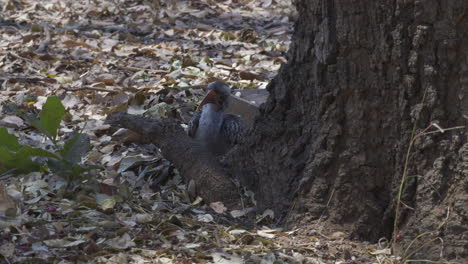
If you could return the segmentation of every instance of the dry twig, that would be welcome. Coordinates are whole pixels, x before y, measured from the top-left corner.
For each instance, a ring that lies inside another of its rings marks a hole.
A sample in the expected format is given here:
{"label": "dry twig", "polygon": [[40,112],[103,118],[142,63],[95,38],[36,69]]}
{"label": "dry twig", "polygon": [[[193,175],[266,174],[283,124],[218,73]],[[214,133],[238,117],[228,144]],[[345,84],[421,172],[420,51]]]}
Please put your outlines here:
{"label": "dry twig", "polygon": [[88,90],[98,91],[103,92],[118,93],[122,91],[116,90],[107,89],[103,88],[100,88],[88,86],[83,87],[79,88],[67,88],[62,86],[61,88],[66,91],[73,92]]}
{"label": "dry twig", "polygon": [[49,26],[45,26],[44,28],[45,36],[46,36],[45,38],[40,44],[38,48],[38,49],[35,50],[35,53],[42,53],[46,52],[49,44],[50,44],[51,40],[51,36],[50,31],[48,27]]}

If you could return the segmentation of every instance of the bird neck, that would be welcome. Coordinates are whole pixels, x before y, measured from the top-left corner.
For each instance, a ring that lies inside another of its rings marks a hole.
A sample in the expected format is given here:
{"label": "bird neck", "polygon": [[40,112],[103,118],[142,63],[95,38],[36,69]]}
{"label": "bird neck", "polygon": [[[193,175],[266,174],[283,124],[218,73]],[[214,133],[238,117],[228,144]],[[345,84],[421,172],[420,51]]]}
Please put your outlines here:
{"label": "bird neck", "polygon": [[223,111],[222,107],[216,104],[212,104],[211,103],[204,105],[202,109],[202,115],[213,117],[213,118],[219,115],[222,115]]}
{"label": "bird neck", "polygon": [[224,111],[225,109],[225,104],[220,105],[218,104],[212,103],[208,103],[204,105],[202,109],[202,112],[217,112]]}
{"label": "bird neck", "polygon": [[215,136],[213,135],[218,135],[220,129],[222,124],[224,113],[218,105],[209,103],[203,106],[198,129],[200,133],[199,134],[201,138],[209,138]]}

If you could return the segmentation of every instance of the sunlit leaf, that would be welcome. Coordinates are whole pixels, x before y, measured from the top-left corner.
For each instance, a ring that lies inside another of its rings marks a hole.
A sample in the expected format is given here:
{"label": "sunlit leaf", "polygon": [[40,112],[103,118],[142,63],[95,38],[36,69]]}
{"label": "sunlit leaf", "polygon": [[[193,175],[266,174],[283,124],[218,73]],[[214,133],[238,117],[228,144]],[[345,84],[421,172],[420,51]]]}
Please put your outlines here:
{"label": "sunlit leaf", "polygon": [[47,132],[50,137],[54,140],[56,139],[58,129],[62,118],[65,114],[65,109],[58,97],[49,97],[44,105],[43,104],[42,110],[40,113],[40,121],[43,129]]}
{"label": "sunlit leaf", "polygon": [[116,203],[115,199],[111,196],[105,194],[99,193],[100,194],[96,194],[96,201],[97,203],[100,207],[102,209],[105,211],[113,208],[116,204]]}

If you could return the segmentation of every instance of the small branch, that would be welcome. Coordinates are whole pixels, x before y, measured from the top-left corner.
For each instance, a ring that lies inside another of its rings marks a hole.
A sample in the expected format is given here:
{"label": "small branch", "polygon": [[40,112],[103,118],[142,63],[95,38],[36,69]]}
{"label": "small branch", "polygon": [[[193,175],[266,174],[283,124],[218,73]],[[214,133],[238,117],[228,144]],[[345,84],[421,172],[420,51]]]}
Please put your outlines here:
{"label": "small branch", "polygon": [[38,49],[35,50],[35,53],[44,53],[46,52],[49,45],[51,41],[51,36],[50,31],[47,25],[46,27],[45,25],[44,29],[46,38],[45,36],[45,38],[40,44],[38,48]]}
{"label": "small branch", "polygon": [[1,174],[0,175],[0,180],[4,180],[9,178],[15,175],[12,173],[14,172],[18,169],[16,168],[12,168],[14,169],[11,169]]}
{"label": "small branch", "polygon": [[[426,135],[437,133],[442,133],[448,131],[454,130],[463,129],[466,127],[464,126],[456,126],[458,127],[444,128],[445,129],[440,128],[439,126],[438,130],[426,132],[423,134]],[[442,129],[442,131],[440,130]]]}
{"label": "small branch", "polygon": [[66,91],[73,92],[88,90],[98,91],[103,92],[118,93],[122,91],[116,90],[107,89],[103,88],[100,88],[88,86],[83,87],[79,88],[67,88],[62,86],[61,88]]}
{"label": "small branch", "polygon": [[40,76],[35,76],[19,74],[13,74],[9,73],[3,74],[0,73],[0,81],[17,82],[21,82],[34,83],[42,81],[46,82],[55,83],[56,81],[55,79],[46,77],[47,78],[44,78]]}
{"label": "small branch", "polygon": [[87,31],[96,30],[104,32],[111,32],[109,33],[118,32],[122,32],[127,31],[127,26],[122,24],[118,25],[114,24],[110,25],[103,25],[83,24],[80,24],[76,25],[72,25],[66,26],[63,28],[59,30],[62,31],[71,31],[75,30],[80,31]]}
{"label": "small branch", "polygon": [[170,73],[170,71],[164,70],[159,70],[151,69],[141,68],[128,66],[112,65],[115,67],[121,70],[128,71],[136,72],[141,71],[146,71],[154,73]]}
{"label": "small branch", "polygon": [[202,89],[206,88],[207,85],[193,85],[189,86],[178,86],[171,87],[169,88],[173,88],[181,90],[194,89]]}

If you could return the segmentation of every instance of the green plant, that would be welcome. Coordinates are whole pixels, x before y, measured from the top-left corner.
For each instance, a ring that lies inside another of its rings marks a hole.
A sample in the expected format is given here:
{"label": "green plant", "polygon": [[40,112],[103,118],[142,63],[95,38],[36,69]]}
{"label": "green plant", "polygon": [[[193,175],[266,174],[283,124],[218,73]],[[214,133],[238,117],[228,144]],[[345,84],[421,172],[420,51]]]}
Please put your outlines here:
{"label": "green plant", "polygon": [[[416,126],[413,127],[410,143],[407,150],[403,172],[403,176],[400,182],[399,188],[397,196],[397,203],[395,213],[394,228],[393,232],[392,245],[392,250],[395,255],[396,250],[398,231],[398,223],[400,212],[400,207],[403,202],[401,200],[405,185],[408,179],[413,178],[408,175],[408,170],[411,153],[412,148],[416,140],[422,136],[435,133],[443,133],[447,131],[461,129],[465,128],[465,126],[460,126],[448,128],[442,128],[435,123],[432,123],[422,131],[415,136]],[[431,243],[438,240],[441,241],[443,240],[439,237],[431,238],[416,250],[410,253],[408,253],[412,245],[418,240],[427,235],[432,233],[430,232],[426,232],[419,235],[409,244],[407,248],[403,254],[403,259],[401,263],[405,263],[410,262],[409,257],[413,256],[417,252]],[[434,126],[438,130],[432,131],[427,131]]]}
{"label": "green plant", "polygon": [[[460,126],[449,128],[444,129],[435,123],[432,123],[428,126],[422,131],[416,135],[417,123],[418,120],[415,120],[411,133],[410,140],[407,150],[406,154],[405,159],[402,178],[400,182],[397,197],[394,222],[393,232],[393,236],[391,242],[391,246],[393,254],[397,254],[398,227],[400,215],[401,205],[403,202],[401,201],[407,180],[412,177],[408,177],[408,172],[410,163],[410,159],[413,147],[416,140],[422,136],[434,133],[443,133],[450,130],[462,129],[466,126]],[[426,235],[431,234],[431,232],[426,232],[419,235],[411,242],[403,253],[402,259],[399,263],[408,263],[414,261],[409,259],[411,257],[423,248],[436,241],[444,241],[439,237],[431,238],[425,242],[419,247],[411,252],[409,250],[415,242]],[[424,105],[428,91],[427,88],[424,92],[421,102],[422,105]],[[435,127],[438,130],[432,131],[428,131],[431,127]],[[423,262],[431,262],[426,260],[417,260]],[[440,262],[445,264],[447,262]],[[439,262],[433,262],[434,263],[439,263]]]}
{"label": "green plant", "polygon": [[[65,109],[60,100],[56,97],[49,97],[44,105],[39,115],[39,119],[30,117],[27,121],[36,128],[50,140],[53,144],[53,151],[48,151],[43,149],[20,145],[16,136],[8,133],[7,128],[0,128],[0,173],[9,171],[16,173],[26,173],[34,171],[39,171],[48,169],[53,173],[66,179],[68,185],[77,180],[82,180],[87,176],[91,176],[90,173],[97,166],[85,166],[81,164],[81,160],[88,152],[90,148],[90,140],[87,134],[79,133],[74,133],[63,143],[58,141],[58,132],[62,117],[65,115]],[[45,164],[37,162],[38,157],[46,160]]]}

